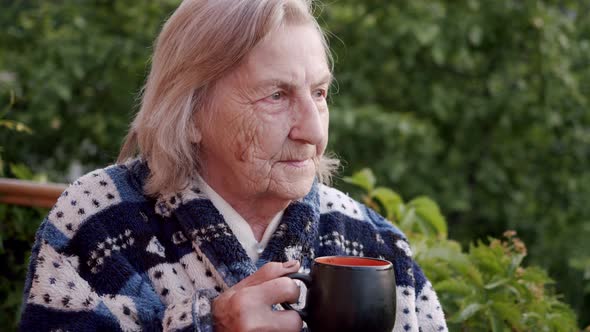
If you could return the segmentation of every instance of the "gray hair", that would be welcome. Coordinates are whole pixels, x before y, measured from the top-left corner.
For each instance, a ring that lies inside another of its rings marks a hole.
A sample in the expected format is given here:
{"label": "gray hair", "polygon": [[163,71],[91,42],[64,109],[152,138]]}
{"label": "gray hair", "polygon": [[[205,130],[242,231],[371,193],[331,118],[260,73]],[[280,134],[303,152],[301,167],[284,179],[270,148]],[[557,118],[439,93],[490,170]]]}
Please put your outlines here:
{"label": "gray hair", "polygon": [[[196,121],[195,113],[206,109],[210,100],[209,96],[216,81],[238,66],[248,53],[268,34],[286,24],[312,24],[321,36],[328,62],[333,63],[323,31],[313,16],[311,0],[184,0],[168,20],[156,40],[150,73],[140,95],[141,105],[122,146],[117,162],[122,163],[138,154],[147,161],[150,168],[150,175],[143,189],[149,195],[182,191],[194,179],[199,169],[198,146],[200,135]],[[327,183],[340,163],[336,158],[322,156],[317,165],[317,175],[320,182]]]}

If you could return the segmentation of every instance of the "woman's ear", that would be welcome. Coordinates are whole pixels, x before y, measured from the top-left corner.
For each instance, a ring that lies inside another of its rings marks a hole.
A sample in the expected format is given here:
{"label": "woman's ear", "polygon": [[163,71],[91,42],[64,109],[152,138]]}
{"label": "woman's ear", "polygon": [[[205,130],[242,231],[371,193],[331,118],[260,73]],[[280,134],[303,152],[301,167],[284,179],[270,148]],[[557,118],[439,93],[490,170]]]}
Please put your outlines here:
{"label": "woman's ear", "polygon": [[190,131],[190,141],[193,145],[197,145],[201,143],[202,139],[202,114],[199,113],[201,112],[194,112],[191,117],[191,121],[193,125]]}
{"label": "woman's ear", "polygon": [[191,136],[192,136],[191,143],[195,144],[199,144],[201,142],[202,138],[201,130],[195,127]]}

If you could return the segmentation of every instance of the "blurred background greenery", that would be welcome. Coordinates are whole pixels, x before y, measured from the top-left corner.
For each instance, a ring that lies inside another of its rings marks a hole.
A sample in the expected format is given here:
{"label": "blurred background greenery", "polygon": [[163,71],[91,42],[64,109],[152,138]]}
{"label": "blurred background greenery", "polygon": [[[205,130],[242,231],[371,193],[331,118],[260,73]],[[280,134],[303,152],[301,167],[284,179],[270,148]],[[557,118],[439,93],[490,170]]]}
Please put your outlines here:
{"label": "blurred background greenery", "polygon": [[[448,224],[448,237],[465,247],[489,236],[499,238],[508,229],[515,229],[528,248],[523,264],[540,270],[555,280],[554,290],[577,315],[577,326],[590,325],[590,130],[590,21],[585,18],[590,11],[590,2],[567,0],[430,0],[400,1],[378,0],[336,0],[315,7],[322,25],[329,31],[337,81],[331,92],[331,127],[330,148],[345,161],[342,174],[349,174],[369,166],[378,182],[408,197],[426,195],[439,204]],[[113,162],[137,104],[136,96],[147,74],[153,41],[166,17],[177,7],[179,0],[141,1],[1,1],[0,5],[0,119],[1,175],[5,177],[40,178],[66,183],[81,173]],[[0,205],[0,265],[6,267],[0,276],[0,326],[15,326],[27,258],[34,232],[46,211]],[[448,310],[457,310],[457,321],[477,308],[464,303],[458,308],[449,303]],[[531,330],[525,325],[511,325],[511,331]],[[336,186],[352,190],[349,184],[337,180]],[[433,268],[434,279],[445,276]]]}

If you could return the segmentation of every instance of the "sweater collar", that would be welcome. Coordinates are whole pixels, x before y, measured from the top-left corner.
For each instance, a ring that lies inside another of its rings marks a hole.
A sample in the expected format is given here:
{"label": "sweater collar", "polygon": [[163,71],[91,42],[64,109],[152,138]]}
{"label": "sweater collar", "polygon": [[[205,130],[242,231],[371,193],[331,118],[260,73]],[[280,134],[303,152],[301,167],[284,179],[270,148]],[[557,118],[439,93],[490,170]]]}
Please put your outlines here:
{"label": "sweater collar", "polygon": [[170,211],[170,218],[175,220],[179,223],[187,237],[192,239],[195,249],[202,252],[216,268],[228,287],[232,286],[253,273],[264,264],[272,261],[281,262],[293,259],[301,262],[302,271],[309,270],[315,255],[313,241],[317,237],[320,214],[319,207],[318,185],[315,181],[311,190],[302,200],[292,202],[285,210],[282,218],[256,263],[252,261],[222,215],[216,208],[209,199],[201,197],[190,199],[183,198],[176,208]]}
{"label": "sweater collar", "polygon": [[199,186],[204,193],[223,217],[225,221],[252,261],[256,263],[261,252],[266,246],[272,235],[276,229],[283,215],[284,211],[283,209],[273,217],[266,229],[261,240],[257,241],[250,225],[231,205],[212,188],[211,188],[203,178],[199,176],[197,179]]}

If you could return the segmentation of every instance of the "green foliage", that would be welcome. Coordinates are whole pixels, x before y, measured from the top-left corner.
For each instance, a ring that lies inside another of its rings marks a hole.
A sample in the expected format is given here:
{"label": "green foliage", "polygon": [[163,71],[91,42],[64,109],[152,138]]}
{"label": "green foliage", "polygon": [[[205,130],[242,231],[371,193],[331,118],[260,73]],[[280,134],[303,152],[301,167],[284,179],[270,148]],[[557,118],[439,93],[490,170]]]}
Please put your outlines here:
{"label": "green foliage", "polygon": [[0,265],[3,266],[0,276],[0,318],[4,330],[16,330],[16,325],[18,321],[23,291],[24,283],[29,261],[31,246],[33,242],[35,232],[44,216],[49,212],[45,209],[29,209],[10,205],[0,204],[0,238]]}
{"label": "green foliage", "polygon": [[348,172],[370,165],[380,182],[411,196],[426,194],[446,208],[451,221],[450,236],[466,244],[475,239],[492,235],[498,237],[506,229],[515,229],[530,246],[529,260],[546,268],[557,281],[556,286],[579,313],[583,325],[590,324],[590,241],[590,205],[586,202],[590,193],[590,22],[587,18],[590,3],[581,1],[451,0],[418,1],[343,0],[324,6],[322,13],[323,23],[332,34],[331,46],[335,53],[337,89],[331,110],[331,146],[348,164]]}
{"label": "green foliage", "polygon": [[488,244],[481,241],[469,246],[469,251],[464,251],[458,242],[447,239],[446,232],[446,222],[437,204],[428,198],[422,197],[405,203],[401,197],[389,188],[375,186],[374,174],[368,169],[364,169],[345,180],[363,189],[362,200],[391,219],[409,238],[415,258],[431,281],[438,294],[446,314],[450,330],[459,331],[577,331],[576,317],[572,309],[554,294],[553,282],[541,268],[535,266],[525,267],[521,264],[528,252],[524,244],[513,231],[504,232],[504,240],[490,238]]}
{"label": "green foliage", "polygon": [[[0,131],[13,131],[19,133],[26,133],[31,134],[32,132],[30,128],[23,124],[19,122],[5,119],[6,115],[10,110],[15,101],[14,94],[10,92],[10,98],[9,103],[0,113]],[[2,146],[0,146],[0,176],[4,176],[4,160],[2,154],[3,150],[4,150]]]}
{"label": "green foliage", "polygon": [[447,224],[444,217],[441,213],[437,204],[428,197],[418,197],[405,204],[400,196],[389,188],[383,187],[375,187],[375,177],[371,169],[365,168],[352,176],[342,179],[346,182],[360,187],[368,193],[362,199],[365,204],[379,211],[388,219],[397,224],[406,231],[419,232],[431,237],[445,239],[447,236]]}
{"label": "green foliage", "polygon": [[15,1],[3,4],[0,16],[3,32],[0,36],[0,105],[14,93],[15,102],[8,116],[25,124],[36,133],[31,137],[2,132],[0,139],[12,143],[4,148],[7,160],[19,160],[34,166],[34,170],[50,170],[60,175],[75,159],[90,168],[112,162],[116,157],[120,143],[129,123],[134,109],[135,97],[144,79],[152,44],[165,16],[175,8],[179,1],[127,2],[101,0],[90,3],[81,3],[76,1],[52,2],[35,2]]}

